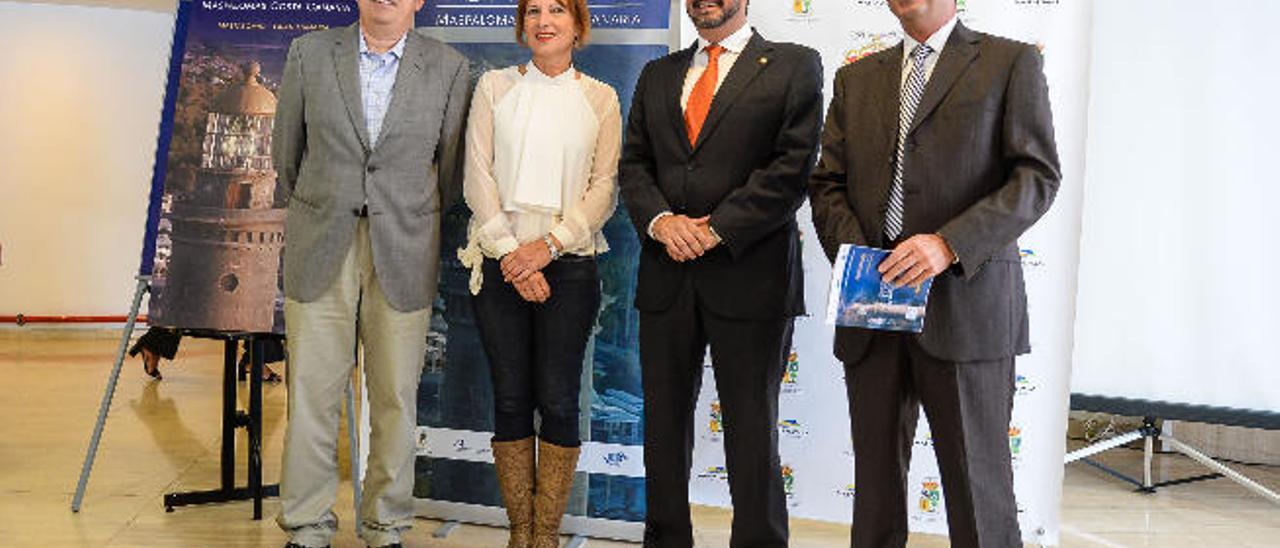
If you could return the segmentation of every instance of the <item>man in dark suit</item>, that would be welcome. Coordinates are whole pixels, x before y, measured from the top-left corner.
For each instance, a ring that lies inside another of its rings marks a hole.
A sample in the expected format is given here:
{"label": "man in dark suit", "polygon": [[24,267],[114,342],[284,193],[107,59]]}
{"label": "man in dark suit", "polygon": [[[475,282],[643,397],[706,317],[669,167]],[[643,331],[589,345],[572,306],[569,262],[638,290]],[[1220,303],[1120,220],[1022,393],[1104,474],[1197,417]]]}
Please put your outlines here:
{"label": "man in dark suit", "polygon": [[690,547],[693,543],[688,501],[688,485],[694,434],[693,414],[709,343],[725,426],[725,454],[734,511],[731,546],[781,547],[787,544],[788,528],[776,433],[778,396],[794,318],[804,312],[801,255],[795,212],[802,203],[820,129],[822,72],[819,56],[809,48],[764,40],[746,25],[746,0],[686,0],[686,9],[701,36],[694,46],[648,63],[637,82],[620,165],[621,195],[643,241],[635,305],[641,311],[640,342],[645,403],[646,546]]}
{"label": "man in dark suit", "polygon": [[1007,433],[1014,390],[1014,356],[1029,352],[1026,298],[1016,238],[1047,212],[1059,186],[1060,174],[1042,58],[1033,46],[975,32],[956,22],[955,0],[892,0],[888,3],[907,34],[903,44],[840,69],[822,140],[822,156],[809,184],[814,221],[825,252],[833,260],[841,243],[849,243],[894,249],[879,267],[886,281],[909,286],[934,278],[923,333],[916,335],[838,327],[834,353],[845,365],[854,446],[856,495],[852,542],[853,546],[904,546],[907,536],[905,482],[920,403],[928,416],[942,476],[952,546],[1020,546]]}

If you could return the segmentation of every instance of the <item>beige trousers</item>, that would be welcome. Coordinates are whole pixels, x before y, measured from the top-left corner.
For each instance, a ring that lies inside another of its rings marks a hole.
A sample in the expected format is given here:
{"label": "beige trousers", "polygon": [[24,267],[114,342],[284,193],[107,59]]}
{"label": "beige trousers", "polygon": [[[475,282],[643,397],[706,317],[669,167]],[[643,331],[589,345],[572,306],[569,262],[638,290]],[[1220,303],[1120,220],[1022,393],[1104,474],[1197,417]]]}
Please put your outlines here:
{"label": "beige trousers", "polygon": [[359,513],[362,540],[375,547],[396,543],[412,524],[417,390],[424,361],[430,308],[407,313],[394,310],[387,302],[374,273],[367,218],[361,219],[352,245],[332,286],[316,300],[305,303],[286,298],[285,311],[288,351],[288,416],[280,491],[282,509],[277,521],[295,543],[307,546],[326,546],[337,529],[337,518],[333,511],[338,481],[338,433],[346,386],[354,367],[357,336],[364,348],[364,374],[369,402],[371,430],[368,461]]}

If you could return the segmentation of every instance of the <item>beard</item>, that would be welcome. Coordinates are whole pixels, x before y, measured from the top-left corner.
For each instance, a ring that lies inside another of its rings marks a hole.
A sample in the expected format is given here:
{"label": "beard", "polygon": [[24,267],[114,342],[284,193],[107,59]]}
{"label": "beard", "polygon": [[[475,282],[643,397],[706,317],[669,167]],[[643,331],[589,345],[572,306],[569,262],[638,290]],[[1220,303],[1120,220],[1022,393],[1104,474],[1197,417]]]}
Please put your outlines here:
{"label": "beard", "polygon": [[[710,29],[719,27],[738,13],[742,3],[731,0],[699,0],[687,9],[687,13],[696,28],[703,29]],[[696,5],[703,2],[707,3],[716,4],[720,7],[720,12],[718,16],[709,14],[701,16],[696,14]],[[726,2],[732,2],[731,6],[725,7]]]}

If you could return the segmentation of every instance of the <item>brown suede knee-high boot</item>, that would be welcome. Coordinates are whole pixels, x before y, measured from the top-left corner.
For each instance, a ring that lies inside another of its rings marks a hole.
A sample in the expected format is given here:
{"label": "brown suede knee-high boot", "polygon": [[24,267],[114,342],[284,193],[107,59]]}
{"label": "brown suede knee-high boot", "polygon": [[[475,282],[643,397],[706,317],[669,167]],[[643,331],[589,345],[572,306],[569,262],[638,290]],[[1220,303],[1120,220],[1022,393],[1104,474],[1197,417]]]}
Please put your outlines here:
{"label": "brown suede knee-high boot", "polygon": [[535,455],[534,437],[508,442],[491,442],[499,484],[510,524],[510,532],[507,548],[530,548],[532,544],[534,517]]}
{"label": "brown suede knee-high boot", "polygon": [[571,492],[580,450],[578,447],[562,447],[540,440],[538,445],[537,472],[537,485],[535,490],[534,507],[533,548],[558,548],[560,539],[559,534],[561,521]]}

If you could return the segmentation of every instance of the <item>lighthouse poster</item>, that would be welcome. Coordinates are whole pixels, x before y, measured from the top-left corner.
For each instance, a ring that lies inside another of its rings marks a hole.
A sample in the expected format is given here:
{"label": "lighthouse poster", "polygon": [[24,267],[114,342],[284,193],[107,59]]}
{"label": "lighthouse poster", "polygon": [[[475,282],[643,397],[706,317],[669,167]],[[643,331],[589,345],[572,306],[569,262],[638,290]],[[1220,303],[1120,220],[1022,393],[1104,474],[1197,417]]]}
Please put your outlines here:
{"label": "lighthouse poster", "polygon": [[181,2],[173,53],[178,71],[172,69],[160,147],[165,157],[157,159],[153,212],[143,264],[146,273],[146,251],[153,251],[149,324],[169,327],[251,332],[283,332],[283,300],[281,266],[286,198],[276,187],[276,174],[271,162],[270,143],[275,101],[290,42],[305,32],[352,24],[358,16],[355,1],[273,3],[230,1]]}

